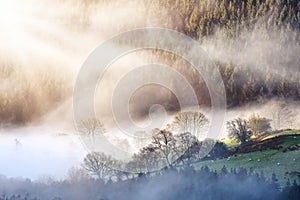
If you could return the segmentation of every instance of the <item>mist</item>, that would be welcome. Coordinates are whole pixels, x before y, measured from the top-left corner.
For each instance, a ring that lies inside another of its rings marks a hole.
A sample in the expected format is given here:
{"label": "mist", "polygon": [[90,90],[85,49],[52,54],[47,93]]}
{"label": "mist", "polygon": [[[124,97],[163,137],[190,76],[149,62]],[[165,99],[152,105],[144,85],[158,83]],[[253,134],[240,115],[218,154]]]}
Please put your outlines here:
{"label": "mist", "polygon": [[[37,179],[44,174],[61,178],[70,167],[80,165],[86,151],[81,143],[76,131],[73,119],[72,96],[77,75],[84,61],[93,50],[104,41],[122,32],[137,28],[156,26],[171,28],[165,25],[165,17],[172,13],[178,17],[177,11],[171,11],[163,7],[158,12],[146,3],[141,3],[137,0],[112,2],[96,0],[88,3],[82,0],[60,0],[50,1],[26,0],[22,1],[12,0],[8,2],[0,1],[0,78],[0,125],[1,129],[0,142],[1,148],[6,150],[0,152],[1,163],[5,163],[0,169],[6,176],[22,176]],[[298,84],[299,70],[299,58],[300,50],[298,44],[287,43],[283,46],[278,46],[281,35],[276,31],[272,32],[261,27],[259,19],[254,30],[242,32],[238,38],[227,42],[221,30],[217,30],[204,41],[201,45],[215,63],[228,63],[248,69],[259,79],[269,73],[280,82],[283,73],[290,78],[289,82]],[[128,141],[128,145],[119,148],[130,153],[138,150],[131,137],[124,136],[115,123],[111,107],[111,101],[117,83],[124,75],[140,66],[150,64],[157,58],[162,64],[175,64],[174,68],[182,74],[187,76],[188,81],[197,92],[198,102],[202,111],[210,118],[210,98],[204,82],[198,74],[193,73],[188,63],[179,58],[171,62],[168,55],[157,57],[152,52],[144,50],[122,57],[111,65],[103,78],[99,83],[95,96],[95,110],[107,129],[106,137],[112,144],[119,145],[121,140]],[[130,113],[133,120],[139,127],[151,121],[150,108],[155,104],[162,105],[165,109],[167,116],[154,116],[162,120],[162,128],[172,121],[175,114],[181,110],[193,110],[193,104],[181,109],[175,95],[166,88],[151,85],[141,88],[132,96],[129,106]],[[268,98],[257,104],[250,102],[235,108],[229,107],[228,114],[223,124],[223,130],[220,137],[226,137],[227,133],[224,125],[226,121],[240,116],[246,118],[254,112],[272,119],[269,107],[279,101],[277,98]],[[288,106],[300,113],[298,101],[291,101]],[[173,22],[179,32],[184,26],[183,19]],[[286,126],[281,128],[300,128],[299,113],[293,127]],[[265,63],[269,66],[273,66],[271,71],[265,71],[258,62]],[[289,36],[292,37],[298,33],[291,29]],[[265,32],[270,36],[267,41],[264,37]],[[152,79],[146,74],[142,74],[145,79]],[[23,162],[26,167],[17,164]],[[33,159],[28,161],[28,157]]]}
{"label": "mist", "polygon": [[68,171],[72,167],[79,166],[86,152],[81,143],[79,137],[67,132],[68,131],[61,132],[63,129],[47,127],[43,126],[44,127],[31,127],[21,128],[8,131],[3,129],[0,133],[0,147],[1,145],[0,160],[1,165],[0,168],[1,174],[5,175],[8,177],[18,177],[29,178],[32,180],[42,180],[48,178],[52,178],[57,180],[64,179]]}
{"label": "mist", "polygon": [[[52,176],[56,178],[63,178],[69,168],[73,166],[79,166],[86,152],[74,126],[72,106],[72,93],[77,74],[82,64],[92,50],[107,39],[121,32],[135,28],[143,27],[148,23],[139,5],[139,1],[121,1],[115,2],[95,1],[87,3],[80,0],[47,1],[27,0],[23,1],[13,0],[8,2],[0,1],[0,25],[1,29],[0,38],[0,74],[1,78],[0,82],[1,96],[0,100],[1,142],[1,164],[1,172],[8,176],[26,177],[36,179],[42,176]],[[101,96],[106,96],[110,93],[114,83],[122,74],[131,69],[133,64],[144,60],[138,55],[134,55],[123,61],[117,63],[118,69],[106,77],[104,81],[105,87],[101,87]],[[111,128],[112,118],[109,114],[110,110],[105,109],[100,115],[107,129]],[[109,105],[110,99],[99,98],[100,105],[105,108]],[[113,136],[113,142],[119,139]],[[131,13],[135,13],[134,18]]]}
{"label": "mist", "polygon": [[[163,20],[160,25],[157,21],[170,12],[166,8],[162,8],[159,14],[155,18],[150,6],[148,13],[143,10],[143,4],[137,1],[123,2],[94,1],[89,4],[79,0],[47,1],[43,3],[33,0],[28,0],[21,3],[16,0],[6,4],[2,3],[4,8],[19,12],[14,16],[5,11],[1,19],[13,18],[12,23],[1,23],[5,31],[1,31],[1,76],[3,76],[1,83],[2,93],[0,118],[6,125],[12,123],[23,124],[38,123],[40,119],[60,108],[63,104],[70,108],[66,103],[71,103],[72,92],[77,74],[82,64],[91,51],[104,41],[112,36],[124,31],[146,26],[164,26]],[[205,40],[202,45],[212,59],[218,63],[231,63],[237,66],[248,67],[259,80],[263,73],[270,73],[280,81],[281,77],[281,67],[285,66],[284,73],[291,77],[290,82],[295,83],[299,74],[298,62],[299,48],[296,44],[287,43],[283,46],[278,46],[281,33],[268,31],[261,27],[262,22],[258,20],[254,29],[248,32],[244,31],[235,39],[226,42],[222,30],[216,29],[214,33]],[[108,109],[112,93],[116,83],[122,76],[137,67],[150,62],[149,58],[154,54],[145,51],[125,56],[112,65],[104,78],[98,87],[102,91],[97,91],[97,106],[101,112],[101,118],[108,122],[111,117]],[[151,106],[156,103],[164,106],[169,114],[176,113],[181,109],[175,96],[166,89],[149,86],[133,97],[131,104],[131,113],[136,120],[148,118],[148,113]],[[195,81],[189,80],[192,86],[197,92],[197,97],[201,106],[209,106],[210,99],[205,84],[200,77]],[[259,62],[265,63],[269,66],[272,65],[272,72],[263,71]],[[181,73],[188,75],[188,79],[192,79],[198,75],[183,71],[175,67]],[[174,63],[167,62],[166,64],[189,65],[177,59]],[[138,104],[145,94],[154,99],[144,98],[143,104]],[[56,121],[66,121],[66,123],[73,123],[69,118]],[[291,30],[290,36],[296,35],[295,31]],[[180,31],[180,23],[177,25]],[[268,41],[263,37],[269,37]],[[268,32],[266,36],[262,33]],[[134,18],[131,13],[135,13]],[[281,52],[285,52],[281,57]],[[110,122],[106,123],[110,126]]]}
{"label": "mist", "polygon": [[[298,197],[299,186],[286,187],[283,191],[278,190],[276,181],[270,179],[262,174],[253,172],[249,172],[243,168],[227,170],[226,168],[221,172],[218,173],[210,171],[208,167],[204,167],[197,171],[192,168],[185,168],[179,171],[163,171],[160,175],[156,175],[152,177],[143,177],[124,181],[117,183],[110,182],[105,184],[105,182],[86,179],[83,176],[76,180],[69,179],[64,182],[54,181],[50,181],[46,183],[31,182],[23,179],[9,179],[4,177],[0,177],[0,184],[6,185],[1,189],[4,193],[2,197],[10,197],[18,192],[19,197],[25,197],[29,199],[41,198],[49,200],[56,199],[77,200],[86,199],[105,199],[109,200],[114,199],[131,199],[135,200],[142,199],[150,200],[155,199],[180,199],[184,198],[193,200],[201,198],[212,199],[224,198],[230,190],[230,199],[262,199],[266,198],[281,199],[290,194]],[[23,192],[24,190],[28,193]]]}

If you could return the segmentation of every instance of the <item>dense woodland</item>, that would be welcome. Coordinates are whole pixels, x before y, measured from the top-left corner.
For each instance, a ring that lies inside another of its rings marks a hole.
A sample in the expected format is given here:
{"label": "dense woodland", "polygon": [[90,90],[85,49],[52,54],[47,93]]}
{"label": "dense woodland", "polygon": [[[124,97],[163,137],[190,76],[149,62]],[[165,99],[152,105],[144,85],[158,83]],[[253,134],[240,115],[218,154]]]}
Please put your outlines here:
{"label": "dense woodland", "polygon": [[[278,0],[218,0],[214,1],[188,0],[170,0],[168,1],[151,1],[152,6],[158,8],[147,10],[153,15],[161,15],[162,8],[166,8],[167,12],[162,20],[165,27],[177,30],[184,33],[200,42],[215,62],[222,75],[226,89],[228,105],[230,107],[242,105],[251,102],[262,103],[273,97],[294,100],[300,100],[300,86],[299,77],[300,69],[299,65],[300,61],[300,11],[300,3],[295,0],[282,1]],[[203,98],[203,90],[198,88],[201,95],[197,98]],[[177,63],[179,69],[183,67],[181,63]],[[213,45],[213,49],[209,48]]]}

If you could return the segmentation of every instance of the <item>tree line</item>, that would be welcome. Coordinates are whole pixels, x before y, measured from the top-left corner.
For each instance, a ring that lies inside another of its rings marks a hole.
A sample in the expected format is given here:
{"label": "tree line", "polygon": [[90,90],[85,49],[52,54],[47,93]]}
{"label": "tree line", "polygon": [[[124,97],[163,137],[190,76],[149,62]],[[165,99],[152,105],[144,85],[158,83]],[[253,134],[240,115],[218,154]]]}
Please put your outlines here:
{"label": "tree line", "polygon": [[114,181],[104,182],[100,180],[88,179],[77,174],[75,179],[68,179],[60,181],[50,181],[46,183],[33,182],[29,180],[15,179],[11,179],[3,177],[0,178],[0,200],[74,200],[90,199],[91,200],[118,200],[127,199],[136,200],[140,199],[151,200],[155,199],[160,200],[171,199],[175,200],[184,199],[194,200],[199,199],[245,199],[249,200],[268,199],[284,199],[295,200],[300,198],[300,187],[296,181],[287,180],[286,184],[283,188],[279,189],[278,181],[275,173],[271,177],[267,177],[262,173],[258,173],[242,168],[234,168],[228,169],[224,166],[220,172],[213,171],[206,167],[196,170],[191,166],[186,166],[179,169],[174,169],[162,170],[161,173],[154,176],[146,176],[115,182]]}
{"label": "tree line", "polygon": [[[202,160],[210,160],[227,157],[232,154],[231,150],[221,141],[208,138],[205,132],[209,124],[209,120],[203,113],[195,111],[183,111],[174,116],[173,122],[167,125],[165,129],[157,129],[153,130],[151,141],[142,146],[137,153],[133,154],[132,158],[128,161],[123,161],[117,160],[112,157],[101,152],[91,152],[85,157],[82,165],[86,172],[93,176],[103,180],[121,180],[133,178],[139,176],[149,175],[159,173],[164,169],[170,169],[185,166],[189,166]],[[270,123],[272,120],[253,113],[248,119],[238,118],[226,122],[229,137],[237,141],[241,146],[258,141],[262,138],[272,134],[273,130]],[[84,130],[91,128],[94,131],[98,129],[93,126],[87,126]],[[99,128],[103,129],[103,123],[97,122]],[[287,118],[286,112],[280,112]],[[91,131],[86,132],[89,136]],[[284,109],[280,105],[280,110]],[[93,122],[98,120],[89,120]]]}

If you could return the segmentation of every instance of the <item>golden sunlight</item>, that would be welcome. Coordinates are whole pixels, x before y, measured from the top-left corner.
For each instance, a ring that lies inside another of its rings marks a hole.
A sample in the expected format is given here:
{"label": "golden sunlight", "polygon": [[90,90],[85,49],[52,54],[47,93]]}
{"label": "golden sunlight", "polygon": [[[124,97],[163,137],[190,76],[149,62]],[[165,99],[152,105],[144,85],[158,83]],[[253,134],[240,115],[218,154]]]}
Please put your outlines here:
{"label": "golden sunlight", "polygon": [[28,39],[26,36],[26,25],[32,22],[33,16],[29,4],[26,5],[27,1],[15,0],[0,0],[0,30],[1,30],[0,34],[1,50],[7,52],[11,51],[15,54],[17,53],[17,49],[19,49],[21,44],[27,43]]}
{"label": "golden sunlight", "polygon": [[0,22],[1,32],[5,32],[15,30],[21,23],[25,16],[22,16],[22,1],[12,0],[0,0]]}

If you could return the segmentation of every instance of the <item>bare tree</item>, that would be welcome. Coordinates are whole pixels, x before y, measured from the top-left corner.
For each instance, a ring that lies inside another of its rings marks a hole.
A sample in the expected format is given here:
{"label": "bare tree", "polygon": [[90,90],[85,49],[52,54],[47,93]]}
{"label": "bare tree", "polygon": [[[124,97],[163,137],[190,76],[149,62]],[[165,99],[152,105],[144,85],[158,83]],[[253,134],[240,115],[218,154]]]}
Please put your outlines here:
{"label": "bare tree", "polygon": [[242,145],[247,143],[249,140],[252,134],[251,130],[249,130],[248,122],[244,119],[238,118],[227,122],[227,127],[229,135],[230,138],[234,138],[235,139],[239,142],[241,142]]}
{"label": "bare tree", "polygon": [[90,118],[88,119],[82,120],[79,125],[79,131],[84,134],[91,136],[93,136],[98,133],[100,132],[101,133],[105,132],[104,125],[98,118]]}
{"label": "bare tree", "polygon": [[168,167],[172,167],[172,162],[173,162],[175,158],[177,153],[175,148],[176,148],[175,144],[176,142],[172,132],[166,130],[162,130],[157,133],[154,133],[154,134],[152,138],[152,143],[147,147],[145,148],[148,149],[150,151],[156,151],[160,152],[164,161],[164,165],[165,163]]}
{"label": "bare tree", "polygon": [[131,160],[127,163],[126,164],[126,170],[131,172],[135,174],[144,174],[148,171],[147,168],[146,163],[142,161],[143,156],[142,158],[139,153],[132,155],[132,160]]}
{"label": "bare tree", "polygon": [[98,134],[99,135],[103,134],[105,132],[104,125],[98,118],[88,118],[90,119],[85,119],[81,121],[78,127],[79,132],[85,136],[87,136],[88,140],[91,142],[91,146],[95,151],[96,145],[96,140],[95,136]]}
{"label": "bare tree", "polygon": [[278,102],[280,103],[276,103],[271,109],[273,121],[274,127],[276,129],[285,128],[287,127],[292,128],[293,124],[294,123],[296,119],[297,113],[295,110],[291,110],[285,102]]}
{"label": "bare tree", "polygon": [[171,130],[174,130],[179,132],[180,133],[184,133],[189,132],[193,135],[195,135],[198,139],[201,135],[201,132],[205,129],[203,129],[209,122],[205,115],[203,113],[199,112],[189,111],[184,111],[186,112],[181,112],[176,115],[174,119],[174,120],[170,126]]}
{"label": "bare tree", "polygon": [[87,154],[86,157],[85,156],[82,166],[86,171],[92,175],[97,177],[99,179],[106,180],[104,179],[109,179],[113,174],[113,170],[111,167],[114,161],[111,156],[109,156],[103,153],[98,152],[94,152]]}
{"label": "bare tree", "polygon": [[249,127],[253,134],[256,136],[263,134],[267,131],[271,129],[270,120],[271,122],[271,120],[264,117],[261,117],[258,115],[253,114],[249,119],[248,122]]}
{"label": "bare tree", "polygon": [[297,119],[298,113],[296,110],[291,110],[291,112],[289,116],[286,120],[286,122],[290,129],[291,127],[291,129],[295,128],[295,124]]}
{"label": "bare tree", "polygon": [[155,170],[160,170],[159,155],[155,148],[151,148],[151,146],[147,146],[147,147],[142,148],[138,153],[133,155],[132,159],[133,160],[128,163],[127,168],[132,171],[139,174],[145,174]]}
{"label": "bare tree", "polygon": [[170,132],[166,130],[161,130],[155,129],[154,131],[152,143],[141,149],[138,153],[134,155],[132,160],[127,167],[134,168],[135,172],[140,173],[145,173],[158,170],[165,167],[172,167],[178,164],[188,164],[197,159],[201,147],[201,143],[195,136],[190,133],[183,133],[175,136]]}
{"label": "bare tree", "polygon": [[179,157],[177,160],[177,162],[181,162],[184,164],[188,164],[197,159],[201,147],[201,143],[197,138],[197,137],[188,132],[186,133],[182,133],[180,134],[175,136],[176,138],[176,149],[180,156]]}

